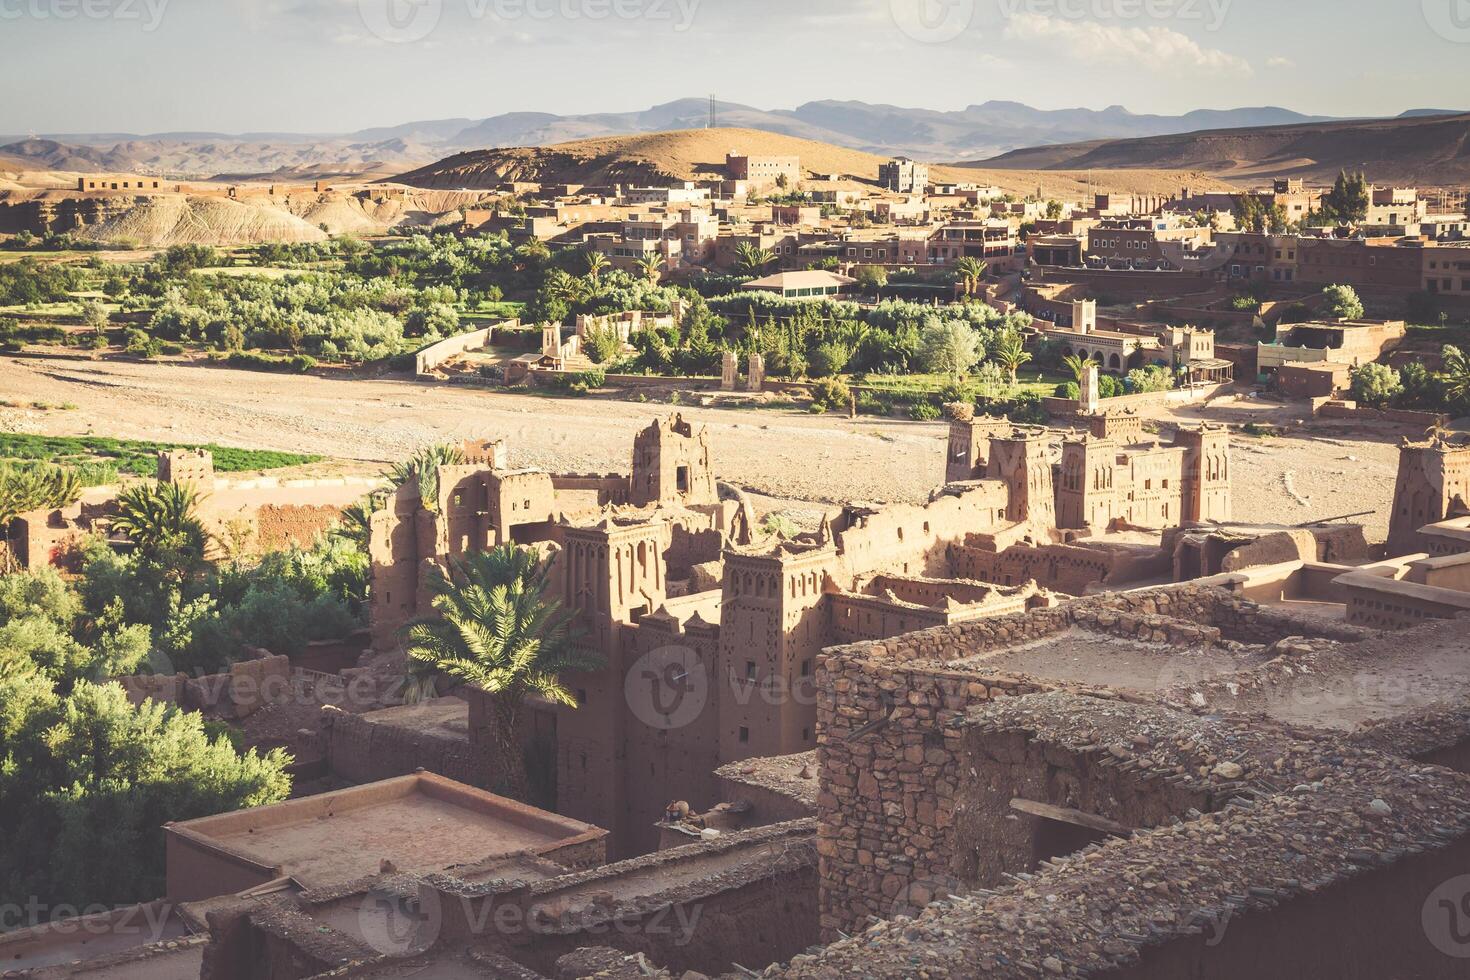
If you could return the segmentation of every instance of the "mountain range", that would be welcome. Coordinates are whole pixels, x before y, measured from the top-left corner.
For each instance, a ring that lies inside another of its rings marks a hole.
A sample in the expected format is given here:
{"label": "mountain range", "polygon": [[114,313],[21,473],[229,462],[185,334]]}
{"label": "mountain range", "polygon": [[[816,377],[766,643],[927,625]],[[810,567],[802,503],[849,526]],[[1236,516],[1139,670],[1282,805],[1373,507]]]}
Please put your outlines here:
{"label": "mountain range", "polygon": [[[141,172],[191,178],[267,176],[292,177],[385,176],[469,150],[553,144],[603,136],[703,128],[709,121],[709,103],[702,99],[681,99],[636,112],[569,115],[515,111],[482,119],[458,118],[417,121],[347,133],[205,132],[53,134],[0,137],[0,158],[47,170]],[[765,110],[734,103],[716,104],[717,125],[758,130],[817,141],[886,156],[903,154],[930,161],[987,159],[1023,148],[1094,141],[1144,138],[1194,132],[1334,122],[1330,117],[1311,116],[1278,107],[1197,110],[1176,116],[1131,113],[1126,108],[1041,110],[1017,102],[989,101],[952,112],[849,101],[817,101],[789,110]],[[1432,116],[1442,110],[1414,109],[1400,118]]]}

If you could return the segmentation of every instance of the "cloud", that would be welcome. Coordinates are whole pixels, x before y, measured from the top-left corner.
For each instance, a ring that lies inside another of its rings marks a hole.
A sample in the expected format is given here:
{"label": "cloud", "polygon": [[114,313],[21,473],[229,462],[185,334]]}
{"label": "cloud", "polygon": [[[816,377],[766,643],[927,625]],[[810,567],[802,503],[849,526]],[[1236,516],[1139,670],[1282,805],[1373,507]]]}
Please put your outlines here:
{"label": "cloud", "polygon": [[1291,69],[1297,66],[1295,61],[1287,57],[1279,56],[1275,56],[1267,59],[1265,66],[1271,69]]}
{"label": "cloud", "polygon": [[1046,43],[1060,58],[1071,58],[1099,65],[1141,67],[1161,72],[1182,71],[1220,75],[1250,75],[1254,71],[1245,59],[1221,50],[1204,47],[1182,33],[1162,26],[1128,27],[1062,19],[1034,13],[1016,13],[1007,24],[1003,35],[1009,40]]}

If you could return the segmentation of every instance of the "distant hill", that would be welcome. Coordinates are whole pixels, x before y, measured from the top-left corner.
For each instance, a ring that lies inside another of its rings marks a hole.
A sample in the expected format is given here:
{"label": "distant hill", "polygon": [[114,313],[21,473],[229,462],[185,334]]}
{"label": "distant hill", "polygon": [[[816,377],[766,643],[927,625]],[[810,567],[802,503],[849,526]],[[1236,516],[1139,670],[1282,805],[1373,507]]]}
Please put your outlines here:
{"label": "distant hill", "polygon": [[[342,133],[302,133],[258,132],[233,135],[206,131],[147,134],[111,133],[0,137],[0,154],[34,160],[34,166],[58,169],[57,161],[82,170],[137,171],[194,179],[220,174],[268,174],[283,168],[317,167],[330,172],[403,169],[464,151],[498,147],[541,146],[609,135],[690,130],[707,126],[709,106],[706,100],[690,97],[631,112],[564,115],[519,111],[479,119],[455,118],[421,120]],[[770,110],[724,101],[716,105],[718,126],[760,130],[888,156],[902,154],[928,160],[977,159],[1035,145],[1158,135],[1210,128],[1254,127],[1324,120],[1277,107],[1199,110],[1176,116],[1136,114],[1124,108],[1039,110],[1016,102],[990,101],[951,111],[832,100],[809,102],[794,109]]]}
{"label": "distant hill", "polygon": [[[878,167],[887,157],[820,142],[753,129],[721,127],[584,139],[545,146],[484,149],[458,154],[392,178],[397,183],[442,190],[484,190],[506,181],[554,183],[662,185],[677,181],[725,177],[724,164],[727,152],[800,156],[804,172],[842,175],[861,181],[876,182]],[[1071,198],[1082,197],[1090,179],[1118,193],[1156,194],[1177,192],[1184,185],[1201,188],[1229,186],[1199,173],[1131,170],[1123,174],[1051,173],[935,166],[930,172],[937,178],[993,184],[1015,194],[1031,193],[1041,186],[1046,193]]]}
{"label": "distant hill", "polygon": [[1117,139],[1034,147],[963,165],[991,169],[1061,170],[1158,168],[1198,170],[1226,180],[1246,180],[1277,176],[1294,176],[1327,181],[1343,169],[1364,170],[1375,182],[1432,185],[1470,184],[1470,114],[1430,114],[1425,110],[1386,120],[1358,120],[1238,129],[1218,129],[1137,139]]}

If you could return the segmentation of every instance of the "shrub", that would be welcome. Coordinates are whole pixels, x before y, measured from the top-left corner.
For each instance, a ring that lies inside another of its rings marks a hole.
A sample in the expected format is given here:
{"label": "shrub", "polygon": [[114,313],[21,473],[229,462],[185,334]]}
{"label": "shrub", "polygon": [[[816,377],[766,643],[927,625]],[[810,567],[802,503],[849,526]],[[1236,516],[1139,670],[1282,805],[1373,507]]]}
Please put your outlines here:
{"label": "shrub", "polygon": [[1076,381],[1070,381],[1058,385],[1054,393],[1055,397],[1072,400],[1080,400],[1080,387]]}
{"label": "shrub", "polygon": [[623,345],[616,328],[588,329],[583,338],[583,349],[589,359],[598,364],[606,364],[614,360],[622,353]]}
{"label": "shrub", "polygon": [[1371,362],[1359,366],[1352,371],[1351,385],[1354,398],[1358,403],[1372,407],[1382,407],[1387,405],[1405,391],[1399,372],[1386,365]]}
{"label": "shrub", "polygon": [[934,421],[941,417],[941,409],[926,401],[920,401],[910,406],[909,411],[910,418],[916,421]]}
{"label": "shrub", "polygon": [[813,405],[822,411],[846,409],[850,405],[852,396],[851,390],[847,384],[840,379],[832,378],[824,378],[816,382],[813,391]]}

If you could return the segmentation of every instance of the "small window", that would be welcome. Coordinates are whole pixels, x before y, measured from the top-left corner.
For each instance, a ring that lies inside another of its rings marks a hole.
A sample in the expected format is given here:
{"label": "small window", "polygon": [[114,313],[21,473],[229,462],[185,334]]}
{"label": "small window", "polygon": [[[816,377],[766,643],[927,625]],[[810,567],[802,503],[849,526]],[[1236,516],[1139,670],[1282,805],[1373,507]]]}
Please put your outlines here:
{"label": "small window", "polygon": [[752,680],[756,678],[756,663],[753,661],[747,661],[745,674],[746,678]]}
{"label": "small window", "polygon": [[588,701],[588,697],[586,689],[582,689],[578,688],[576,692],[576,700],[579,705],[586,705]]}
{"label": "small window", "polygon": [[810,676],[811,672],[811,660],[807,659],[802,661],[800,668],[800,675],[804,677],[806,676]]}
{"label": "small window", "polygon": [[748,727],[742,726],[738,730],[738,739],[740,743],[749,743],[749,731]]}

